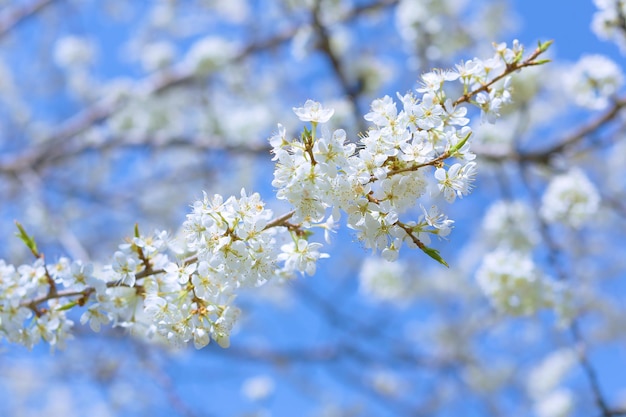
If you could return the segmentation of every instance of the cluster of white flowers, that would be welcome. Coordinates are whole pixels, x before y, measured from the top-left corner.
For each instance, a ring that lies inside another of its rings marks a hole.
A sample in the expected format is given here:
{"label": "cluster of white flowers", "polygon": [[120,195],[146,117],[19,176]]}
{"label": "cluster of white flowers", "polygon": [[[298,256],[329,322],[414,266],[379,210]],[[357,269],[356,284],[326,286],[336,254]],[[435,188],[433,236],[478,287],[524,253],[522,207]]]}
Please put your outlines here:
{"label": "cluster of white flowers", "polygon": [[[426,59],[433,61],[440,60],[445,57],[449,57],[458,50],[458,45],[468,41],[468,35],[489,32],[490,25],[476,25],[472,30],[454,23],[464,18],[466,27],[471,22],[481,20],[476,15],[471,18],[467,18],[468,14],[472,13],[471,8],[467,6],[472,3],[464,0],[425,0],[417,2],[409,0],[400,0],[396,12],[396,24],[400,35],[405,42],[405,49],[422,49]],[[499,21],[494,26],[499,25]]]}
{"label": "cluster of white flowers", "polygon": [[567,172],[554,177],[549,184],[542,198],[541,210],[541,214],[544,219],[549,222],[561,222],[575,228],[579,228],[598,211],[600,204],[600,197],[596,188],[587,177],[580,169],[574,168]]}
{"label": "cluster of white flowers", "polygon": [[233,42],[226,41],[222,38],[209,36],[201,39],[192,45],[185,59],[186,64],[198,74],[204,74],[209,73],[218,67],[222,66],[235,56],[240,47]]}
{"label": "cluster of white flowers", "polygon": [[600,38],[614,41],[624,50],[626,50],[626,28],[624,23],[626,15],[626,5],[623,1],[607,0],[593,0],[598,10],[594,15],[591,26],[594,33]]}
{"label": "cluster of white flowers", "polygon": [[533,210],[525,203],[521,201],[507,201],[501,200],[493,204],[487,211],[483,220],[483,228],[486,234],[486,238],[490,243],[515,250],[527,251],[531,249],[538,243],[540,238]]}
{"label": "cluster of white flowers", "polygon": [[365,260],[361,266],[359,277],[359,291],[365,296],[377,301],[404,302],[410,299],[414,292],[413,283],[413,277],[410,273],[406,265],[400,261],[391,263],[379,258],[372,257]]}
{"label": "cluster of white flowers", "polygon": [[558,283],[550,280],[541,273],[532,260],[530,254],[518,251],[514,251],[507,249],[498,249],[485,256],[481,265],[476,274],[477,281],[483,291],[497,310],[513,315],[530,315],[543,308],[553,307],[560,303],[563,296],[563,287]]}
{"label": "cluster of white flowers", "polygon": [[[0,335],[9,341],[31,347],[43,340],[54,346],[64,347],[66,339],[71,338],[70,331],[74,323],[66,315],[66,311],[77,303],[68,299],[72,294],[77,294],[89,287],[89,293],[96,290],[105,291],[105,282],[93,277],[93,266],[85,265],[78,261],[71,263],[64,257],[54,264],[45,264],[43,258],[39,258],[32,264],[25,264],[18,267],[6,264],[4,260],[0,260]],[[63,287],[63,291],[68,297],[56,297],[61,292],[58,287]],[[44,302],[44,306],[37,306],[38,300]]]}
{"label": "cluster of white flowers", "polygon": [[[410,94],[398,96],[404,108],[399,112],[390,96],[375,100],[365,118],[374,124],[357,145],[349,142],[343,130],[317,132],[318,125],[328,122],[335,112],[310,99],[303,107],[293,109],[300,120],[312,123],[298,139],[288,140],[283,126],[270,140],[277,161],[273,182],[279,199],[290,201],[295,210],[276,218],[257,194],[248,195],[243,189],[239,198],[206,195],[195,203],[183,226],[183,249],[172,246],[166,231],[143,237],[136,226],[134,237],[118,248],[111,263],[100,268],[63,258],[55,264],[46,264],[33,241],[18,223],[19,235],[37,259],[34,264],[16,267],[0,262],[0,336],[29,347],[43,339],[54,346],[63,344],[73,324],[65,314],[75,306],[86,307],[80,321],[97,331],[106,323],[127,328],[134,334],[156,338],[176,346],[191,342],[199,349],[213,340],[228,347],[231,330],[240,312],[233,304],[239,289],[260,286],[275,277],[291,278],[297,273],[314,275],[318,260],[327,257],[320,243],[309,241],[312,226],[331,231],[344,211],[348,224],[369,249],[381,250],[384,259],[395,260],[402,244],[418,248],[445,265],[438,253],[426,246],[430,235],[447,236],[453,224],[436,205],[427,210],[419,203],[430,185],[449,202],[470,192],[476,168],[475,155],[470,152],[468,120],[463,102],[475,104],[489,122],[498,116],[499,108],[510,100],[508,74],[526,66],[537,65],[534,59],[548,47],[542,45],[523,63],[521,47],[516,41],[510,50],[503,44],[495,45],[495,56],[488,60],[472,59],[449,71],[439,70],[423,75],[417,96]],[[516,301],[514,291],[533,292],[539,287],[530,279],[515,281],[516,271],[494,271],[491,263],[485,269],[483,286],[496,279],[503,288],[513,287],[500,303],[524,312],[530,308],[525,296]],[[195,65],[204,66],[217,45],[210,38],[197,47]],[[389,299],[408,289],[401,276],[401,265],[385,276],[399,284],[382,296]],[[422,214],[418,221],[401,222],[399,216],[420,205]],[[455,101],[448,97],[445,86],[454,81],[463,94]],[[371,277],[363,279],[374,293],[380,293],[381,283]],[[451,157],[455,163],[445,165]]]}
{"label": "cluster of white flowers", "polygon": [[65,71],[66,80],[68,91],[75,97],[82,99],[93,99],[98,91],[98,84],[90,72],[90,64],[92,64],[96,56],[96,44],[88,39],[81,37],[72,35],[59,38],[54,45],[53,57],[58,66]]}
{"label": "cluster of white flowers", "polygon": [[[504,44],[495,45],[496,54],[489,60],[473,59],[458,65],[455,70],[438,70],[422,75],[419,96],[410,93],[398,96],[403,108],[399,112],[395,101],[389,96],[375,100],[365,118],[373,124],[357,145],[347,140],[344,130],[329,131],[324,128],[318,138],[317,126],[329,121],[334,112],[313,101],[307,101],[303,108],[293,109],[301,120],[311,122],[312,128],[297,139],[287,139],[285,128],[279,125],[278,133],[270,139],[277,164],[272,185],[278,189],[277,197],[290,202],[295,208],[294,221],[308,225],[322,222],[330,214],[338,220],[342,211],[347,214],[349,227],[355,230],[366,247],[381,251],[386,260],[395,260],[402,245],[421,248],[430,235],[444,236],[449,233],[451,223],[436,206],[418,222],[402,223],[399,216],[417,205],[418,200],[426,194],[430,184],[435,183],[447,201],[452,202],[470,192],[476,171],[475,155],[471,153],[468,139],[472,132],[468,125],[467,110],[461,103],[468,100],[451,100],[445,88],[453,82],[460,83],[465,95],[475,92],[474,104],[480,108],[484,119],[493,122],[504,104],[510,101],[509,78],[494,80],[521,58],[522,48],[516,41],[511,50]],[[455,157],[456,163],[445,167],[443,160]]]}
{"label": "cluster of white flowers", "polygon": [[171,250],[167,233],[162,231],[150,236],[140,236],[137,230],[134,238],[114,253],[112,263],[104,267],[97,278],[93,266],[61,259],[57,264],[45,265],[41,257],[32,265],[23,265],[18,268],[0,262],[0,334],[11,341],[31,347],[42,339],[53,345],[62,345],[74,323],[65,317],[65,311],[77,305],[87,307],[79,322],[97,331],[106,323],[128,328],[136,334],[161,339],[176,347],[192,341],[198,349],[215,339],[221,346],[229,346],[229,334],[240,311],[232,304],[239,288],[260,286],[275,276],[290,277],[296,272],[314,274],[317,260],[328,255],[318,251],[322,244],[306,241],[295,226],[292,233],[293,243],[278,247],[276,226],[285,226],[281,231],[289,231],[283,220],[271,225],[272,212],[266,209],[258,194],[247,195],[242,189],[240,198],[204,195],[203,199],[195,202],[192,211],[183,225],[185,249],[190,256],[184,260],[177,260],[166,253]]}
{"label": "cluster of white flowers", "polygon": [[59,39],[57,41],[54,48],[54,59],[59,66],[65,69],[79,68],[91,64],[95,56],[95,49],[92,42],[84,38],[76,36],[67,36]]}
{"label": "cluster of white flowers", "polygon": [[171,65],[175,56],[175,49],[172,43],[163,41],[146,44],[142,49],[141,58],[142,67],[147,71],[155,71]]}
{"label": "cluster of white flowers", "polygon": [[599,55],[588,55],[582,57],[565,76],[564,80],[566,89],[578,105],[591,109],[600,110],[606,108],[610,103],[610,98],[616,95],[616,94],[622,86],[624,77],[620,68],[617,64],[605,56]]}
{"label": "cluster of white flowers", "polygon": [[[193,261],[179,262],[166,262],[162,267],[165,273],[147,276],[143,285],[145,289],[145,311],[156,331],[173,344],[183,344],[193,339],[196,348],[204,347],[212,337],[222,346],[228,346],[230,330],[240,312],[233,304],[238,288],[259,286],[276,276],[290,276],[296,271],[312,274],[315,270],[315,262],[326,255],[316,250],[322,245],[297,238],[295,231],[293,237],[296,242],[282,247],[282,254],[278,249],[276,236],[278,232],[271,224],[272,212],[265,207],[258,194],[247,195],[242,189],[240,198],[205,195],[203,199],[194,203],[193,210],[183,225],[186,247],[193,255]],[[284,261],[284,268],[278,268],[276,261]]]}
{"label": "cluster of white flowers", "polygon": [[244,381],[241,388],[242,394],[251,401],[261,401],[271,396],[275,389],[275,382],[272,377],[265,375],[261,375],[249,378]]}

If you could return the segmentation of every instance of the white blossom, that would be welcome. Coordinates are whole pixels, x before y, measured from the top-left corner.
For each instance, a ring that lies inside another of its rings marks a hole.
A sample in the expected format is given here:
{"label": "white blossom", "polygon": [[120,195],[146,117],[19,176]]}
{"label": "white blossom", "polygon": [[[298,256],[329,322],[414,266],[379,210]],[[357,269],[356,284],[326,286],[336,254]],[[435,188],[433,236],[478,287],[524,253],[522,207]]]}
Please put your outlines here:
{"label": "white blossom", "polygon": [[197,41],[192,45],[185,58],[186,63],[199,74],[208,73],[219,67],[224,65],[235,56],[239,50],[239,46],[233,42],[227,41],[220,37],[208,36]]}
{"label": "white blossom", "polygon": [[569,389],[561,388],[542,398],[535,404],[535,412],[538,417],[568,417],[574,409],[574,395]]}
{"label": "white blossom", "polygon": [[626,15],[626,4],[620,1],[606,0],[593,0],[598,9],[594,15],[591,25],[592,29],[599,38],[615,41],[620,47],[622,51],[626,50],[626,35],[624,32],[622,20],[624,15]]}
{"label": "white blossom", "polygon": [[513,315],[531,315],[540,309],[552,306],[552,288],[551,284],[538,269],[527,253],[505,249],[499,249],[484,256],[482,264],[476,273],[476,279],[483,292],[489,299],[495,308],[503,312]]}
{"label": "white blossom", "polygon": [[527,382],[528,391],[533,398],[541,398],[546,396],[557,388],[560,383],[569,370],[576,365],[578,359],[576,351],[570,348],[564,348],[553,352],[545,358],[536,366],[530,370]]}
{"label": "white blossom", "polygon": [[278,261],[285,261],[285,270],[290,271],[298,271],[310,275],[314,275],[316,268],[316,263],[318,259],[327,258],[329,255],[325,253],[320,253],[318,249],[319,249],[323,246],[319,243],[310,243],[303,239],[298,239],[298,241],[290,243],[281,247],[282,253],[278,255]]}
{"label": "white blossom", "polygon": [[591,109],[597,110],[601,110],[607,107],[610,103],[610,99],[615,96],[624,83],[624,77],[621,69],[615,62],[604,56],[600,55],[585,55],[573,67],[571,70],[565,73],[564,81],[567,91],[578,105]]}
{"label": "white blossom", "polygon": [[247,398],[252,401],[259,401],[271,396],[275,388],[274,380],[270,377],[265,375],[261,375],[255,377],[249,378],[244,381],[241,388],[243,395]]}
{"label": "white blossom", "polygon": [[308,121],[318,123],[324,123],[328,122],[334,113],[334,109],[325,109],[321,103],[311,100],[307,100],[303,107],[297,108],[293,108],[294,113],[296,114],[301,121]]}
{"label": "white blossom", "polygon": [[489,207],[484,217],[482,226],[488,241],[500,246],[508,247],[515,250],[530,250],[539,242],[540,238],[539,232],[534,214],[532,208],[521,200],[511,201],[499,200]]}
{"label": "white blossom", "polygon": [[575,228],[579,228],[583,226],[585,222],[594,216],[598,210],[600,205],[600,197],[595,187],[581,169],[575,168],[569,171],[554,177],[550,182],[542,198],[541,209],[541,214],[546,221],[551,222],[561,222]]}
{"label": "white blossom", "polygon": [[383,259],[371,257],[365,260],[361,266],[359,274],[359,292],[375,301],[384,301],[396,303],[403,303],[410,299],[413,288],[412,279],[415,279],[410,273],[408,267],[401,261],[389,262]]}
{"label": "white blossom", "polygon": [[91,63],[95,56],[95,50],[92,42],[84,38],[70,35],[70,36],[62,37],[56,41],[54,52],[54,57],[57,64],[61,67],[68,69],[74,69],[83,67]]}

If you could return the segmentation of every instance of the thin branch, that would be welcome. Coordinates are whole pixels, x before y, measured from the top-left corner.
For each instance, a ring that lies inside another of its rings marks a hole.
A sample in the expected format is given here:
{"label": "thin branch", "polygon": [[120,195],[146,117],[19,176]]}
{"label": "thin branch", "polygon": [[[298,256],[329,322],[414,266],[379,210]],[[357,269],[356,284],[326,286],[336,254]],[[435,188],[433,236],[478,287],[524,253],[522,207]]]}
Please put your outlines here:
{"label": "thin branch", "polygon": [[0,38],[4,36],[24,21],[33,16],[51,4],[56,0],[36,0],[27,4],[14,7],[10,10],[3,12],[0,16]]}
{"label": "thin branch", "polygon": [[[41,145],[32,147],[20,155],[8,155],[0,160],[0,172],[11,173],[17,172],[25,167],[38,167],[54,155],[58,155],[64,152],[69,140],[85,132],[93,126],[106,120],[118,111],[126,104],[126,100],[117,100],[109,97],[105,97],[71,117],[52,130],[51,134],[43,140]],[[172,68],[168,68],[147,77],[143,80],[138,82],[129,96],[138,95],[143,97],[161,93],[171,88],[191,82],[198,79],[195,69],[183,63]],[[291,41],[301,27],[295,26],[264,40],[254,42],[243,49],[226,65],[237,64],[253,54],[272,49]],[[397,0],[392,1],[386,0],[354,8],[340,20],[348,22],[372,10],[397,4]]]}
{"label": "thin branch", "polygon": [[313,21],[313,26],[319,37],[319,48],[329,59],[332,68],[344,92],[352,104],[353,116],[358,125],[360,130],[364,130],[361,114],[358,103],[358,97],[362,90],[356,83],[349,81],[344,67],[336,53],[333,50],[330,40],[330,36],[327,29],[323,23],[320,16],[321,0],[316,0],[314,6],[312,13]]}
{"label": "thin branch", "polygon": [[597,405],[601,412],[602,417],[610,417],[615,415],[609,408],[600,387],[597,374],[590,361],[586,353],[585,344],[580,331],[578,322],[574,320],[570,327],[571,334],[575,342],[580,345],[578,351],[579,362],[589,382]]}
{"label": "thin branch", "polygon": [[523,68],[528,67],[542,65],[544,61],[536,61],[536,59],[548,49],[539,47],[534,50],[532,54],[523,61],[519,62],[515,62],[507,65],[503,73],[497,76],[493,79],[480,87],[468,92],[453,102],[453,107],[463,103],[469,102],[472,97],[482,92],[488,92],[491,87],[496,83],[511,74]]}
{"label": "thin branch", "polygon": [[523,152],[518,151],[499,153],[491,151],[487,148],[475,148],[475,151],[483,157],[489,160],[499,162],[507,160],[545,164],[549,163],[550,159],[582,141],[588,136],[596,132],[619,115],[621,110],[626,106],[626,97],[620,97],[615,100],[612,107],[600,116],[581,126],[571,133],[557,141],[552,145],[539,150]]}
{"label": "thin branch", "polygon": [[[615,415],[607,405],[608,403],[600,388],[597,374],[589,360],[585,350],[585,343],[579,328],[579,323],[577,319],[573,319],[569,327],[571,333],[574,341],[578,346],[578,360],[591,387],[595,402],[601,412],[601,417],[611,417]],[[548,250],[548,261],[556,273],[559,280],[564,281],[570,276],[564,269],[562,265],[564,263],[558,261],[559,255],[562,251],[556,244],[551,235],[549,230],[549,226],[544,221],[540,219],[541,231]],[[538,203],[538,197],[530,185],[527,175],[527,166],[520,162],[519,166],[522,171],[522,178],[525,185],[529,192],[536,206]]]}

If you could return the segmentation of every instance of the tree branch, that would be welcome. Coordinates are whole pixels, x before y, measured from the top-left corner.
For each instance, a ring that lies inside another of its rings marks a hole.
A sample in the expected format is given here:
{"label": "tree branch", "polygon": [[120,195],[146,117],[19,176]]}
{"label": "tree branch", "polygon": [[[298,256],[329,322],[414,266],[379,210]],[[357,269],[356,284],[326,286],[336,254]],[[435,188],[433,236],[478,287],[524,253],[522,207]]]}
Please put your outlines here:
{"label": "tree branch", "polygon": [[0,14],[0,38],[4,36],[28,18],[35,15],[42,10],[53,3],[56,0],[35,0],[27,4],[18,6],[17,6]]}

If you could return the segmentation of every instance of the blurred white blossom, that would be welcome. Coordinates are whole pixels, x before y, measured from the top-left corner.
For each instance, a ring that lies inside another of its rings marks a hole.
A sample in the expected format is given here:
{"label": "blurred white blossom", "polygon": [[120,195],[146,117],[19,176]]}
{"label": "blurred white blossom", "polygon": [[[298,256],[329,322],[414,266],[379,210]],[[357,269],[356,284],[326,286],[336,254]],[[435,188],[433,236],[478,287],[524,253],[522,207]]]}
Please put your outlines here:
{"label": "blurred white blossom", "polygon": [[400,261],[393,262],[389,262],[384,259],[375,257],[369,257],[363,263],[359,275],[359,289],[360,293],[376,301],[405,302],[411,298],[413,290],[413,285],[412,280],[416,278],[409,271],[407,265]]}
{"label": "blurred white blossom", "polygon": [[564,74],[564,82],[567,90],[574,99],[575,103],[581,106],[591,109],[600,110],[606,108],[610,102],[610,98],[616,94],[622,86],[624,78],[622,71],[615,62],[604,56],[600,55],[588,55],[582,57],[573,67],[572,69]]}
{"label": "blurred white blossom", "polygon": [[591,25],[592,29],[599,38],[613,41],[617,43],[623,51],[626,51],[626,35],[622,21],[624,16],[626,16],[626,5],[623,1],[607,0],[593,0],[598,9],[594,15]]}
{"label": "blurred white blossom", "polygon": [[495,308],[503,312],[513,315],[530,315],[543,308],[551,306],[553,299],[552,294],[553,290],[550,282],[546,279],[527,253],[501,248],[484,256],[482,263],[476,274],[477,281],[484,293],[488,297]]}
{"label": "blurred white blossom", "polygon": [[252,401],[259,401],[263,400],[267,398],[273,394],[275,388],[275,384],[273,379],[269,376],[265,375],[260,376],[252,377],[245,380],[242,386],[242,392],[244,396],[248,399]]}
{"label": "blurred white blossom", "polygon": [[567,417],[574,409],[574,395],[569,389],[561,388],[540,399],[535,405],[535,412],[538,417]]}
{"label": "blurred white blossom", "polygon": [[74,69],[83,67],[92,63],[95,56],[95,49],[94,45],[91,41],[81,37],[71,35],[60,38],[56,41],[54,52],[54,59],[59,66],[65,69]]}
{"label": "blurred white blossom", "polygon": [[530,371],[527,382],[527,387],[528,391],[533,398],[541,398],[546,396],[557,388],[569,370],[577,364],[577,355],[574,349],[568,348],[564,348],[553,352]]}
{"label": "blurred white blossom", "polygon": [[491,205],[488,209],[483,219],[483,228],[486,234],[487,240],[497,245],[501,245],[516,250],[530,250],[539,242],[540,237],[536,222],[535,215],[531,207],[522,201],[508,201],[500,200]]}
{"label": "blurred white blossom", "polygon": [[173,62],[175,55],[175,49],[172,43],[163,41],[159,42],[149,43],[142,48],[141,55],[141,61],[143,68],[147,71],[154,71],[169,66]]}
{"label": "blurred white blossom", "polygon": [[541,209],[541,214],[544,219],[549,222],[561,222],[575,228],[579,228],[583,226],[585,222],[594,216],[598,210],[600,205],[600,197],[596,188],[587,177],[583,171],[577,168],[573,168],[568,172],[555,176],[550,182],[542,198]]}

